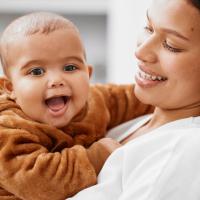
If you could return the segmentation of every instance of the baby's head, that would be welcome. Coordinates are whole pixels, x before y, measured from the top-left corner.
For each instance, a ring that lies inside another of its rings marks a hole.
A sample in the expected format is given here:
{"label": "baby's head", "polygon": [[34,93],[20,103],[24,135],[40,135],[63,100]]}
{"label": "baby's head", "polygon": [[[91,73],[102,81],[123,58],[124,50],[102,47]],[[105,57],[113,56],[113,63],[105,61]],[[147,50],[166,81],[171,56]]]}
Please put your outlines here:
{"label": "baby's head", "polygon": [[61,128],[67,125],[70,121],[85,105],[88,97],[89,89],[89,80],[91,73],[91,68],[86,62],[85,50],[80,37],[79,31],[72,22],[58,15],[51,13],[41,12],[26,15],[15,20],[3,32],[0,44],[1,60],[4,72],[12,84],[6,88],[10,91],[11,98],[15,99],[25,113],[27,115],[35,121],[42,122]]}

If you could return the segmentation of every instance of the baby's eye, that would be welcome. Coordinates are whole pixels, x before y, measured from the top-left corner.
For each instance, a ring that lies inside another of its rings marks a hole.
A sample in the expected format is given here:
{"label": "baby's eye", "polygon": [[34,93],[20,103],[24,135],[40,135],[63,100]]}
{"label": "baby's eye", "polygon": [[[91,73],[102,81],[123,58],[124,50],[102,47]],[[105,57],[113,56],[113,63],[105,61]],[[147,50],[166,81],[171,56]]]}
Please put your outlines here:
{"label": "baby's eye", "polygon": [[64,67],[64,71],[73,71],[77,69],[78,68],[74,65],[67,65],[65,66]]}
{"label": "baby's eye", "polygon": [[34,68],[30,70],[29,73],[30,75],[39,76],[43,74],[44,74],[45,70],[44,72],[44,69],[40,68]]}

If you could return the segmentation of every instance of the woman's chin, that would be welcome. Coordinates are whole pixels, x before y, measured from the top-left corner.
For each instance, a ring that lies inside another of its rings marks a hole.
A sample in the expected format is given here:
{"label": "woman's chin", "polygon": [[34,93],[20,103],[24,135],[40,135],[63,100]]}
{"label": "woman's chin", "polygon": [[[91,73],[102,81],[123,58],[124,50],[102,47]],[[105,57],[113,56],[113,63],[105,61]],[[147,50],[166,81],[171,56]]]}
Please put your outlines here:
{"label": "woman's chin", "polygon": [[142,103],[150,105],[154,105],[153,104],[152,98],[150,94],[141,90],[139,87],[138,88],[136,84],[134,91],[135,95]]}
{"label": "woman's chin", "polygon": [[140,88],[136,85],[134,89],[135,96],[142,102],[144,103],[145,100],[146,102],[146,98],[143,97],[147,95],[144,95],[144,91],[143,93]]}

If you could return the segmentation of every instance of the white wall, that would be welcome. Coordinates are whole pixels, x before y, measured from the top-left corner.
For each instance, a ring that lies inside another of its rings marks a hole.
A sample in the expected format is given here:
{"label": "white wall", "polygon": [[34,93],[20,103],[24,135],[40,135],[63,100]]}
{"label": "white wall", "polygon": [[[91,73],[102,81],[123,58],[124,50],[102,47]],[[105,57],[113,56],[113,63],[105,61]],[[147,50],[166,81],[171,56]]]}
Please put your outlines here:
{"label": "white wall", "polygon": [[[106,67],[107,39],[106,41],[107,33],[107,12],[108,4],[109,0],[58,0],[60,1],[52,0],[0,0],[0,34],[9,23],[14,19],[24,14],[35,11],[52,11],[65,16],[70,19],[76,24],[79,29],[85,45],[88,63],[94,66],[94,71],[91,82],[106,82],[106,73],[105,69]],[[0,66],[0,75],[2,75],[2,71]]]}
{"label": "white wall", "polygon": [[107,82],[124,83],[130,83],[134,81],[134,75],[136,68],[136,61],[134,57],[134,52],[136,41],[137,36],[139,32],[143,25],[144,17],[150,0],[110,0],[110,9],[108,13],[108,45],[107,66],[109,66],[107,69]]}
{"label": "white wall", "polygon": [[[145,12],[150,0],[62,0],[58,1],[44,0],[29,0],[31,5],[25,0],[0,0],[0,25],[0,33],[9,22],[18,16],[28,12],[39,10],[45,6],[46,10],[55,11],[72,19],[79,28],[85,44],[87,53],[88,61],[90,64],[94,65],[94,72],[92,82],[107,82],[124,83],[133,82],[136,63],[134,56],[134,52],[137,35],[141,26]],[[83,1],[86,6],[82,7]],[[53,1],[56,6],[51,5]]]}

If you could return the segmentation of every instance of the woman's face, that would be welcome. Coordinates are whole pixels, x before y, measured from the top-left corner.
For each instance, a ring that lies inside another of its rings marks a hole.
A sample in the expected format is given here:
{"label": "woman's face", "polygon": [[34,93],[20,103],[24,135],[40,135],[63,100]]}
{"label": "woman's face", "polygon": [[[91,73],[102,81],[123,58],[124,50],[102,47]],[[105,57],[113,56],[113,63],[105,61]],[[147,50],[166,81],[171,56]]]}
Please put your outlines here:
{"label": "woman's face", "polygon": [[200,104],[200,11],[185,1],[187,0],[154,0],[147,12],[146,24],[142,34],[138,41],[138,45],[135,54],[138,61],[138,72],[136,75],[136,83],[135,92],[137,97],[144,102],[165,109],[175,109],[191,107]]}

